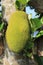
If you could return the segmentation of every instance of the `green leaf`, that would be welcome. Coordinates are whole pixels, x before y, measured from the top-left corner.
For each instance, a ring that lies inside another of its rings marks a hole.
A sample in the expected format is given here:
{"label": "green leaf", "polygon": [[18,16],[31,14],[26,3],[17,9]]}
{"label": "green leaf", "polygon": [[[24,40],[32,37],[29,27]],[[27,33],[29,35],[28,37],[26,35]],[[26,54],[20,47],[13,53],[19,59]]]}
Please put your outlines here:
{"label": "green leaf", "polygon": [[38,18],[33,18],[35,19],[31,19],[31,21],[32,27],[31,25],[32,32],[34,32],[39,28],[42,26],[41,20]]}
{"label": "green leaf", "polygon": [[20,5],[19,1],[16,1],[15,4],[16,4],[16,8],[19,9]]}
{"label": "green leaf", "polygon": [[43,30],[39,32],[36,36],[36,38],[37,38],[43,35]]}
{"label": "green leaf", "polygon": [[0,32],[3,28],[4,24],[4,21],[0,26]]}
{"label": "green leaf", "polygon": [[2,17],[2,13],[0,13],[0,17]]}
{"label": "green leaf", "polygon": [[30,59],[32,57],[32,53],[29,53],[28,51],[27,55]]}
{"label": "green leaf", "polygon": [[21,4],[25,5],[28,1],[31,1],[29,0],[18,0]]}
{"label": "green leaf", "polygon": [[29,0],[16,0],[15,4],[17,9],[19,10],[23,10],[27,4],[27,2],[31,1]]}
{"label": "green leaf", "polygon": [[34,36],[34,32],[43,25],[43,16],[41,19],[37,18],[31,19],[31,24],[32,24],[31,28],[33,36],[32,34],[31,38],[37,38],[43,35],[43,30],[39,32],[38,31],[38,35],[37,33],[35,37]]}
{"label": "green leaf", "polygon": [[23,10],[25,6],[23,5],[17,0],[15,3],[16,8],[19,10]]}
{"label": "green leaf", "polygon": [[41,23],[43,24],[43,16],[41,19]]}

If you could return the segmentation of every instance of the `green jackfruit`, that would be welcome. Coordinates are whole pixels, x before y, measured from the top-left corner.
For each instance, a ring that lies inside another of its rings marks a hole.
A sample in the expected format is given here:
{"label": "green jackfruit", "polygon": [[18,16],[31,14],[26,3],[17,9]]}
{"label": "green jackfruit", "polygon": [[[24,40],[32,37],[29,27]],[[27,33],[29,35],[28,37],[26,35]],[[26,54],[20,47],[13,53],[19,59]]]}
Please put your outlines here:
{"label": "green jackfruit", "polygon": [[27,18],[27,14],[25,12],[21,11],[17,11],[14,13],[12,13],[11,18],[10,16],[8,23],[9,21],[8,26],[6,33],[6,39],[9,49],[14,52],[19,52],[25,47],[26,43],[30,36],[30,29],[29,22]]}

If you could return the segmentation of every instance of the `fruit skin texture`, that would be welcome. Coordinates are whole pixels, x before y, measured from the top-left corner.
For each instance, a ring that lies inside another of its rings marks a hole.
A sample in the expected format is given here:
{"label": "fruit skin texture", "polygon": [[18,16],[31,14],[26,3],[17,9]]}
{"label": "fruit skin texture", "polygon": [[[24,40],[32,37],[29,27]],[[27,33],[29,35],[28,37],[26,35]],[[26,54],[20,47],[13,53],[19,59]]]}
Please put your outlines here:
{"label": "fruit skin texture", "polygon": [[19,53],[17,52],[19,52],[25,47],[26,43],[29,38],[30,34],[30,31],[29,22],[27,18],[27,14],[25,12],[21,11],[17,11],[14,13],[12,13],[11,18],[10,16],[8,23],[9,21],[8,26],[6,33],[6,39],[8,46],[11,51]]}

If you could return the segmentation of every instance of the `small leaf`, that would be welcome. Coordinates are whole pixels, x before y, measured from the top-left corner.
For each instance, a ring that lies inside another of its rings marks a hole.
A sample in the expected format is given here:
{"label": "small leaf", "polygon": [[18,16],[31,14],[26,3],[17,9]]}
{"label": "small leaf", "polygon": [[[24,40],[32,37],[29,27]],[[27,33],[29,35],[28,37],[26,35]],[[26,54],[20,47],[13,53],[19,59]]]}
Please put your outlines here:
{"label": "small leaf", "polygon": [[43,24],[43,16],[41,19],[41,23]]}
{"label": "small leaf", "polygon": [[19,1],[16,1],[15,4],[16,4],[16,8],[19,9],[20,8],[20,4]]}
{"label": "small leaf", "polygon": [[21,4],[25,5],[28,1],[31,1],[29,0],[18,0]]}
{"label": "small leaf", "polygon": [[3,22],[0,26],[0,32],[3,28],[4,24]]}
{"label": "small leaf", "polygon": [[0,17],[2,17],[2,13],[0,13]]}
{"label": "small leaf", "polygon": [[15,3],[16,8],[19,10],[23,10],[25,6],[23,5],[17,0]]}
{"label": "small leaf", "polygon": [[42,24],[40,19],[38,18],[33,18],[35,19],[31,19],[31,21],[32,27],[31,25],[32,32],[34,32],[39,28],[40,28]]}

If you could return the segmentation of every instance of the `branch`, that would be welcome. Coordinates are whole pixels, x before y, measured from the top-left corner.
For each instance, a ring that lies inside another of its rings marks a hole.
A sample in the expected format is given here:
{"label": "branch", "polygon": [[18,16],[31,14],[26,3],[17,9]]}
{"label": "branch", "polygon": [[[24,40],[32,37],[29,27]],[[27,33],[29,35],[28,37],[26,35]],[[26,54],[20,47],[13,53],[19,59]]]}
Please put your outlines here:
{"label": "branch", "polygon": [[30,2],[28,2],[28,5],[33,7],[37,13],[38,12],[39,14],[43,13],[43,0],[30,0]]}

